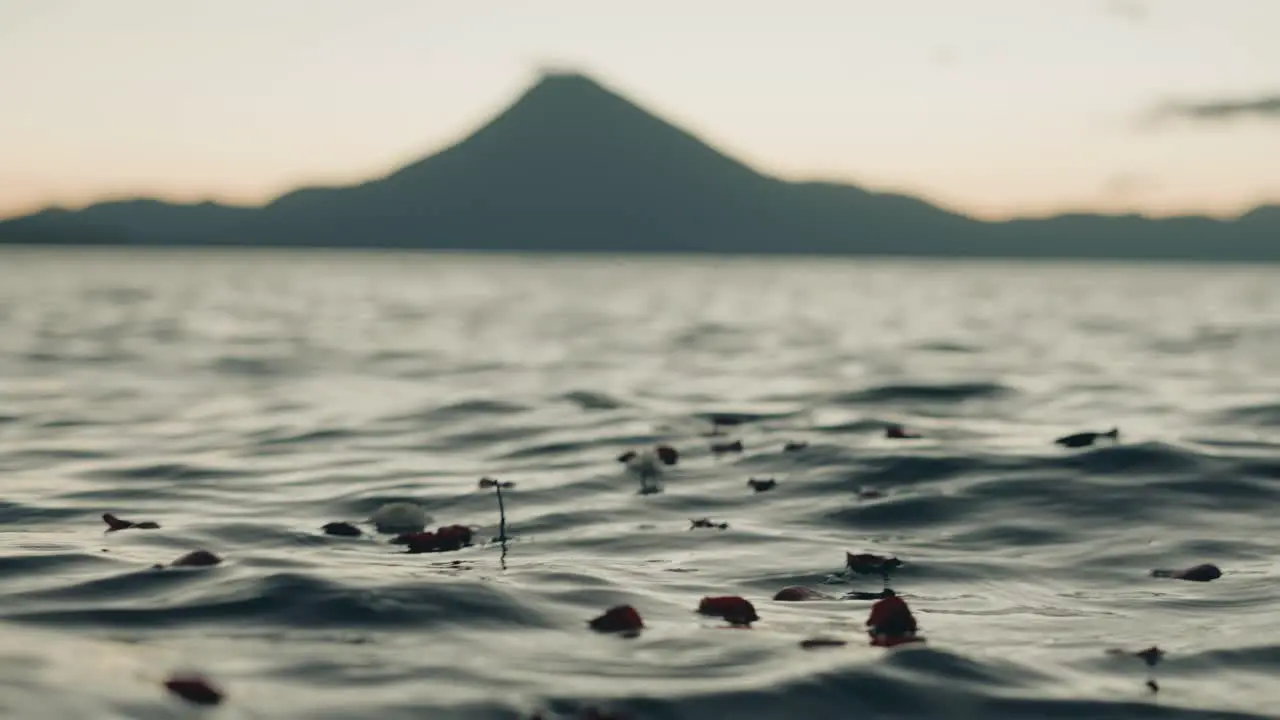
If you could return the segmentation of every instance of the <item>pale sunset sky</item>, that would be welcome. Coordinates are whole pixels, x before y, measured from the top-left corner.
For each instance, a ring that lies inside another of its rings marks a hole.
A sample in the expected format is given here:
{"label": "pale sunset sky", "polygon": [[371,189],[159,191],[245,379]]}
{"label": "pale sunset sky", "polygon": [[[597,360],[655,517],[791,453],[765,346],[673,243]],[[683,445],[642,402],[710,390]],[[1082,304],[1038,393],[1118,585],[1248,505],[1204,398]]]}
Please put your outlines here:
{"label": "pale sunset sky", "polygon": [[1280,202],[1280,0],[645,0],[8,0],[0,0],[0,218],[56,203],[72,207],[108,197],[150,195],[168,199],[261,202],[299,184],[350,182],[380,175],[462,137],[514,99],[546,64],[579,70],[763,171],[792,179],[831,179],[914,194],[983,218],[1071,210],[1234,213],[1263,202]]}

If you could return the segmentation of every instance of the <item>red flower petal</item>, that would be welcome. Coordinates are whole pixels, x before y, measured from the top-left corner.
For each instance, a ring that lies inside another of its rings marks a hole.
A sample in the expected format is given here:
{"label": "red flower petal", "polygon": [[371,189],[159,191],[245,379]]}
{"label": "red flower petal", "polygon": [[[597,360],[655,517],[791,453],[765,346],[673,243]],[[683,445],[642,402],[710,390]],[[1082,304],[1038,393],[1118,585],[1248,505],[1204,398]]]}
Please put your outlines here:
{"label": "red flower petal", "polygon": [[191,703],[203,705],[217,705],[223,700],[223,693],[204,678],[196,676],[175,676],[167,680],[164,684],[168,690]]}
{"label": "red flower petal", "polygon": [[642,619],[638,612],[631,605],[621,605],[610,609],[600,616],[589,621],[589,626],[594,630],[602,632],[634,632],[644,627]]}
{"label": "red flower petal", "polygon": [[669,466],[673,466],[677,464],[679,455],[678,451],[673,447],[666,445],[657,445],[654,452],[662,463]]}
{"label": "red flower petal", "polygon": [[701,614],[720,617],[735,625],[748,625],[760,619],[750,602],[739,596],[718,596],[716,597],[704,597],[701,601],[697,611]]}

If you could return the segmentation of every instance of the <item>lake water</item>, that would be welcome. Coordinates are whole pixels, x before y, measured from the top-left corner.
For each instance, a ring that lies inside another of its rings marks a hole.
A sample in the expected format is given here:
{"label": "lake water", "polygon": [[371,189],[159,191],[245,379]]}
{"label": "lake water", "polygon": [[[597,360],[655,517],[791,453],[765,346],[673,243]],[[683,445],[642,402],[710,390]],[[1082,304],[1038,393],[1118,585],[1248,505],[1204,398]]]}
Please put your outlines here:
{"label": "lake water", "polygon": [[[1280,698],[1280,560],[1280,267],[903,262],[848,259],[572,258],[393,253],[5,249],[0,266],[0,710],[14,718],[179,718],[208,714],[168,694],[160,684],[172,670],[201,671],[227,692],[217,718],[570,718],[592,705],[638,720],[796,718],[1273,717]],[[777,589],[802,584],[834,595],[881,588],[878,578],[836,582],[847,550],[894,554],[906,563],[891,582],[915,613],[928,643],[888,650],[867,645],[868,600],[773,602]],[[476,525],[478,544],[450,554],[406,554],[384,536],[325,537],[324,522],[364,520],[385,502],[420,502],[431,525]],[[616,456],[662,441],[682,452],[657,494],[642,495]],[[754,603],[761,620],[745,631],[692,612],[705,595],[741,595]],[[593,633],[586,621],[623,602],[642,613],[647,628],[634,639]],[[705,414],[743,413],[743,454],[712,455]],[[1151,578],[1150,570],[1216,562],[1224,576],[1210,584]],[[1071,450],[1052,444],[1062,434],[1119,426],[1121,443]],[[505,496],[511,542],[498,544],[496,498],[476,485],[486,475],[517,483]],[[1167,652],[1152,695],[1142,661],[1106,653],[1158,645]],[[152,570],[198,547],[226,558],[215,568]],[[162,529],[105,533],[101,513],[159,522]],[[885,439],[884,423],[901,422],[925,436],[917,441]],[[801,639],[840,637],[848,646],[804,650]],[[690,519],[706,516],[729,528],[689,530]],[[775,490],[752,493],[750,477],[777,479]]]}

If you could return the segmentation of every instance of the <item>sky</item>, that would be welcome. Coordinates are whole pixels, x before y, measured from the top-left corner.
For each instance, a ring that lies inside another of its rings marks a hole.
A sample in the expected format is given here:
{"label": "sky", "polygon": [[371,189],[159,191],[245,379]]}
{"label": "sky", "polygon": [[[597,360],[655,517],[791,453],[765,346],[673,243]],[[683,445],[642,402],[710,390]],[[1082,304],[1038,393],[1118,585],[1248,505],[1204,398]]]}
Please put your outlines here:
{"label": "sky", "polygon": [[353,182],[378,176],[459,140],[514,100],[547,67],[579,70],[762,171],[789,179],[824,179],[913,194],[962,212],[989,218],[1077,211],[1234,214],[1280,196],[1280,0],[789,0],[785,3],[732,0],[485,0],[0,0],[0,218],[54,204],[76,207],[105,198],[145,195],[174,200],[260,203],[301,184]]}

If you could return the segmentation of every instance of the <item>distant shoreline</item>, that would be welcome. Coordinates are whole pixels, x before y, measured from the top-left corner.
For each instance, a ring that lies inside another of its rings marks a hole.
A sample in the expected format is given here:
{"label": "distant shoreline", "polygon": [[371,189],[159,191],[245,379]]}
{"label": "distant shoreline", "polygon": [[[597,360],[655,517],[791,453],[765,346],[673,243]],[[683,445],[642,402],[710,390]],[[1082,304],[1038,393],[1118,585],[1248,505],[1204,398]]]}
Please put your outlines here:
{"label": "distant shoreline", "polygon": [[906,263],[923,263],[943,265],[1003,263],[1025,265],[1052,264],[1056,266],[1072,265],[1251,266],[1280,266],[1280,260],[1259,260],[1224,258],[1182,257],[1044,255],[1026,256],[1002,255],[942,255],[875,253],[819,253],[795,251],[758,251],[731,253],[657,250],[653,251],[583,250],[522,250],[512,249],[283,244],[277,245],[221,243],[188,244],[184,245],[131,243],[6,243],[0,240],[0,255],[15,251],[22,254],[79,253],[98,251],[115,253],[136,251],[148,254],[228,254],[245,252],[279,254],[404,255],[445,257],[449,256],[552,260],[623,258],[642,261],[679,259],[703,262],[731,262],[760,260],[867,261],[891,264]]}

